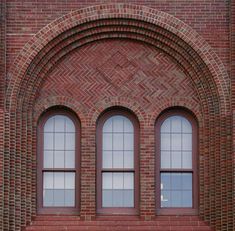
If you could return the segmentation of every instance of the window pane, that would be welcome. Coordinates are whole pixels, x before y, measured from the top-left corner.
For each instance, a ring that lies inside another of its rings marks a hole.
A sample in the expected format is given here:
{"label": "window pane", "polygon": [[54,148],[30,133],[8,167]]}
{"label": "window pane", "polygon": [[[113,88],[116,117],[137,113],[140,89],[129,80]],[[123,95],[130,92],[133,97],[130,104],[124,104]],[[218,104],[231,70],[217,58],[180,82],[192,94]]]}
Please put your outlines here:
{"label": "window pane", "polygon": [[183,136],[182,149],[185,151],[191,151],[192,149],[192,134],[183,134]]}
{"label": "window pane", "polygon": [[134,189],[134,174],[132,173],[124,173],[124,187],[122,188],[127,189]]}
{"label": "window pane", "polygon": [[54,144],[53,141],[54,136],[53,138],[53,133],[44,133],[44,150],[53,150],[54,146],[52,145]]}
{"label": "window pane", "polygon": [[75,150],[75,133],[68,133],[64,136],[66,136],[66,140],[65,149],[68,150]]}
{"label": "window pane", "polygon": [[112,150],[112,134],[106,133],[108,134],[103,134],[103,150]]}
{"label": "window pane", "polygon": [[54,192],[54,206],[64,206],[65,193],[63,189],[55,189]]}
{"label": "window pane", "polygon": [[192,191],[183,191],[182,194],[182,206],[185,207],[192,207]]}
{"label": "window pane", "polygon": [[123,190],[113,190],[113,207],[123,207]]}
{"label": "window pane", "polygon": [[179,188],[179,191],[182,187],[181,178],[182,178],[181,173],[171,173],[171,189],[174,190],[178,190]]}
{"label": "window pane", "polygon": [[133,151],[125,151],[124,154],[124,168],[133,168],[134,166],[134,160]]}
{"label": "window pane", "polygon": [[190,173],[185,173],[183,174],[182,175],[182,189],[185,190],[192,190],[192,174]]}
{"label": "window pane", "polygon": [[180,168],[182,167],[182,163],[181,152],[177,151],[178,152],[174,151],[173,151],[171,155],[171,159],[172,163],[171,164],[172,168]]}
{"label": "window pane", "polygon": [[123,194],[124,198],[123,205],[125,207],[134,207],[134,190],[124,190],[124,196]]}
{"label": "window pane", "polygon": [[181,191],[171,191],[171,207],[182,207],[181,198]]}
{"label": "window pane", "polygon": [[112,157],[112,151],[103,151],[103,155],[102,157],[103,165],[102,163],[103,168],[111,168],[113,167],[112,162],[113,162]]}
{"label": "window pane", "polygon": [[113,189],[123,189],[123,173],[113,173]]}
{"label": "window pane", "polygon": [[134,142],[134,138],[133,134],[124,134],[124,150],[133,150],[134,148],[134,144],[133,140]]}
{"label": "window pane", "polygon": [[45,124],[44,127],[44,132],[54,132],[54,118],[53,117],[49,119],[48,119]]}
{"label": "window pane", "polygon": [[54,173],[54,188],[57,189],[64,189],[64,185],[65,187],[64,183],[65,179],[64,178],[64,173],[62,173],[56,172],[58,173]]}
{"label": "window pane", "polygon": [[113,168],[123,168],[123,151],[113,151]]}
{"label": "window pane", "polygon": [[75,189],[75,173],[65,173],[65,189]]}
{"label": "window pane", "polygon": [[112,128],[113,123],[112,122],[112,118],[109,118],[104,124],[103,128],[103,132],[112,132],[113,131]]}
{"label": "window pane", "polygon": [[171,155],[169,151],[161,151],[161,168],[171,168]]}
{"label": "window pane", "polygon": [[162,190],[161,193],[161,207],[171,207],[171,193],[170,191]]}
{"label": "window pane", "polygon": [[64,133],[55,133],[55,150],[64,150],[65,146],[64,145]]}
{"label": "window pane", "polygon": [[76,206],[75,205],[75,190],[71,189],[67,189],[66,191],[65,189],[65,206],[72,207]]}
{"label": "window pane", "polygon": [[54,115],[55,121],[55,132],[64,132],[65,130],[65,118],[64,116],[56,115],[55,117]]}
{"label": "window pane", "polygon": [[181,117],[179,116],[172,116],[171,119],[171,132],[174,132],[181,133]]}
{"label": "window pane", "polygon": [[181,149],[181,134],[171,134],[171,140],[172,138],[171,143],[171,149],[175,151],[178,150],[180,151]]}
{"label": "window pane", "polygon": [[44,151],[44,168],[53,168],[53,158],[54,160],[53,155],[53,151]]}
{"label": "window pane", "polygon": [[171,174],[169,173],[161,173],[161,189],[164,190],[170,190],[171,188]]}
{"label": "window pane", "polygon": [[183,152],[182,155],[182,164],[183,166],[181,167],[186,168],[192,168],[192,152]]}
{"label": "window pane", "polygon": [[169,118],[165,120],[161,126],[161,133],[170,133],[171,131],[171,123],[170,118]]}
{"label": "window pane", "polygon": [[112,189],[113,187],[113,178],[112,180],[113,176],[112,178],[112,173],[103,173],[102,175],[103,177],[103,179],[102,183],[103,181],[102,188],[105,189]]}
{"label": "window pane", "polygon": [[183,133],[192,133],[192,127],[190,123],[187,119],[183,118],[182,119],[182,125]]}
{"label": "window pane", "polygon": [[64,151],[54,151],[55,155],[54,156],[55,160],[54,158],[54,168],[64,168]]}
{"label": "window pane", "polygon": [[75,151],[66,151],[65,154],[65,168],[75,168]]}
{"label": "window pane", "polygon": [[44,185],[44,189],[53,189],[54,187],[54,178],[53,173],[46,172],[43,174],[44,178],[43,177]]}
{"label": "window pane", "polygon": [[42,191],[44,192],[43,195],[43,206],[53,206],[54,198],[54,194],[53,190],[49,189],[46,189]]}
{"label": "window pane", "polygon": [[128,132],[133,133],[134,130],[133,125],[129,119],[125,118],[124,119],[124,132]]}
{"label": "window pane", "polygon": [[113,132],[123,132],[124,125],[123,122],[123,116],[114,116],[112,117],[113,121]]}
{"label": "window pane", "polygon": [[65,128],[66,126],[66,132],[75,132],[75,127],[73,122],[70,118],[66,117],[65,119],[66,123]]}
{"label": "window pane", "polygon": [[112,190],[102,190],[102,207],[112,207]]}
{"label": "window pane", "polygon": [[113,137],[113,150],[123,150],[123,134],[115,134],[114,132]]}
{"label": "window pane", "polygon": [[171,141],[170,143],[171,139],[170,134],[161,134],[161,150],[171,151],[169,150],[171,150]]}

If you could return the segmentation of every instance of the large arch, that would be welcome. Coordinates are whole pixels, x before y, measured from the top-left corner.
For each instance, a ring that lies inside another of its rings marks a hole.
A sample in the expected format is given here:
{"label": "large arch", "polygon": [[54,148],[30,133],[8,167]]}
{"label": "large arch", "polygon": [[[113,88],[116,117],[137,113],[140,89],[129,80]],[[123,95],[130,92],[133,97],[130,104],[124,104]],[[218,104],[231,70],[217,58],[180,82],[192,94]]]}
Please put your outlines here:
{"label": "large arch", "polygon": [[[34,101],[42,83],[51,69],[58,60],[73,50],[86,44],[100,40],[115,38],[125,38],[140,41],[155,47],[161,50],[173,58],[187,73],[192,80],[199,97],[204,121],[202,130],[204,140],[200,140],[200,184],[201,188],[200,199],[200,215],[219,230],[227,230],[224,224],[231,224],[229,217],[224,215],[223,207],[233,206],[231,196],[226,193],[232,188],[228,172],[232,169],[225,164],[231,154],[230,145],[227,139],[226,132],[230,124],[229,77],[223,64],[209,44],[189,26],[169,14],[146,7],[127,4],[108,4],[89,7],[72,12],[54,21],[39,31],[24,47],[14,62],[8,75],[9,79],[6,95],[5,132],[5,158],[4,162],[6,181],[13,180],[15,184],[4,188],[5,206],[4,217],[5,221],[15,218],[10,226],[8,222],[4,222],[4,230],[13,229],[17,230],[23,224],[29,221],[36,212],[35,201],[36,166],[35,157],[36,150],[35,146],[35,126],[33,121]],[[86,215],[95,215],[95,211],[88,212],[80,211]],[[208,176],[204,173],[206,168]]]}

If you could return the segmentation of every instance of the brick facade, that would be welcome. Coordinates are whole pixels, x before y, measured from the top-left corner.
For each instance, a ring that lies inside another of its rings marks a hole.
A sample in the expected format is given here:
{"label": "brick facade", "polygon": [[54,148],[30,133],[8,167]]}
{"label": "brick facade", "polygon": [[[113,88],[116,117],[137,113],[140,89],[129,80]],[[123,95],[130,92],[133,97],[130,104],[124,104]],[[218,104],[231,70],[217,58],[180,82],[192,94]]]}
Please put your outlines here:
{"label": "brick facade", "polygon": [[[155,146],[154,125],[161,112],[170,107],[180,107],[190,109],[197,117],[199,128],[199,219],[208,222],[215,230],[228,231],[235,229],[235,223],[233,215],[235,211],[233,178],[235,158],[232,152],[232,123],[234,119],[234,47],[234,3],[225,0],[205,1],[128,1],[128,4],[108,1],[102,5],[97,5],[104,1],[69,1],[65,4],[59,1],[26,1],[3,1],[1,7],[2,16],[1,20],[0,75],[1,80],[0,93],[0,125],[3,132],[0,138],[0,148],[4,154],[0,156],[0,227],[4,230],[19,230],[29,224],[36,215],[36,189],[37,183],[36,172],[37,138],[36,133],[38,120],[43,112],[54,106],[67,107],[76,113],[81,122],[81,205],[79,219],[87,221],[96,219],[96,151],[95,146],[96,122],[102,112],[111,107],[116,106],[128,108],[136,115],[140,123],[140,220],[156,220],[155,205]],[[189,230],[182,225],[178,230]]]}

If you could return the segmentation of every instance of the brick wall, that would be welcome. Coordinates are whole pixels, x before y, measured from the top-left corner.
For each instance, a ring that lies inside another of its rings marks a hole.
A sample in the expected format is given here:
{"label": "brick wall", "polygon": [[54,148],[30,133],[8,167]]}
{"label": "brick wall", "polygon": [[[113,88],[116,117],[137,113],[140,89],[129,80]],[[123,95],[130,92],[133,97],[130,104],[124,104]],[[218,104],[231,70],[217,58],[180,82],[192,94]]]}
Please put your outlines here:
{"label": "brick wall", "polygon": [[[162,110],[174,106],[184,106],[196,113],[199,123],[199,143],[200,217],[207,221],[218,230],[233,230],[231,130],[230,87],[228,74],[230,70],[229,39],[229,1],[161,1],[127,1],[130,3],[149,6],[158,10],[150,10],[146,8],[126,5],[111,5],[101,8],[95,7],[80,11],[78,9],[88,6],[92,6],[104,1],[67,1],[66,5],[59,1],[31,2],[7,1],[6,28],[7,87],[5,97],[5,134],[4,171],[5,175],[4,188],[4,230],[18,230],[28,222],[36,213],[36,130],[37,120],[42,112],[51,106],[64,105],[75,111],[81,120],[82,130],[82,185],[81,192],[82,200],[81,215],[86,221],[95,216],[95,123],[101,112],[109,107],[118,105],[129,108],[138,116],[141,126],[141,160],[140,164],[141,180],[141,216],[145,219],[153,219],[155,215],[154,198],[154,122]],[[79,11],[63,16],[73,10]],[[61,16],[64,17],[46,25]],[[28,40],[30,42],[21,50]],[[176,17],[169,16],[166,12]],[[187,25],[191,26],[198,34]],[[109,18],[114,14],[115,18]]]}

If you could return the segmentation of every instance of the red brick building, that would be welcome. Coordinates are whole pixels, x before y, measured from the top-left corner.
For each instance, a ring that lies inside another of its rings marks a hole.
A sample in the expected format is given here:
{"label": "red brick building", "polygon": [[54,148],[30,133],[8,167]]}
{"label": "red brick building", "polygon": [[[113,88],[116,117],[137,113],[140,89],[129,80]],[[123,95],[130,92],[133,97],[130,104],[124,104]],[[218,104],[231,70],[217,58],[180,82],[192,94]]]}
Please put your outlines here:
{"label": "red brick building", "polygon": [[0,230],[185,230],[189,231],[203,230],[230,231],[235,230],[235,198],[234,194],[235,158],[234,152],[235,84],[235,2],[231,0],[158,0],[102,1],[98,0],[36,1],[1,0],[0,45],[0,128]]}

